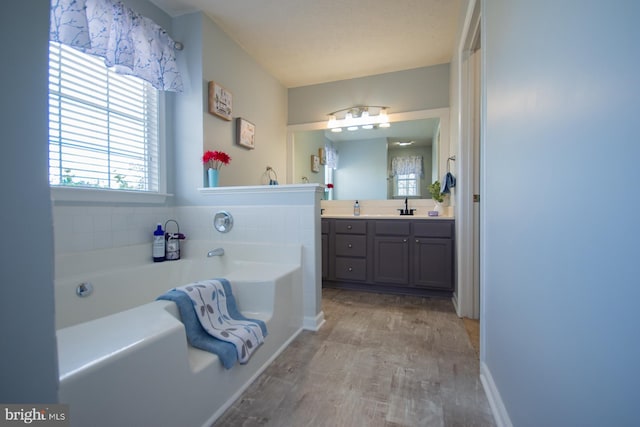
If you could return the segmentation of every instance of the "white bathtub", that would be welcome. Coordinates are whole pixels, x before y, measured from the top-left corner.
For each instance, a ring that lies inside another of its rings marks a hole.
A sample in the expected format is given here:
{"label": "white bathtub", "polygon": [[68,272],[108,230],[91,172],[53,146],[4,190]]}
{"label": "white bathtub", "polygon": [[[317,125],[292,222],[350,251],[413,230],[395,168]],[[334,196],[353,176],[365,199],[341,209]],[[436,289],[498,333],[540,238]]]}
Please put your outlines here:
{"label": "white bathtub", "polygon": [[[209,426],[299,333],[303,323],[303,309],[301,267],[301,247],[296,245],[224,244],[190,240],[183,243],[182,260],[157,263],[150,262],[150,246],[146,245],[60,256],[56,258],[55,296],[60,385],[59,402],[70,404],[71,426]],[[269,335],[246,365],[237,365],[229,370],[224,369],[216,355],[190,347],[175,303],[167,301],[155,301],[156,297],[171,288],[195,281],[222,276],[230,280],[240,311],[248,317],[265,320]],[[95,290],[88,297],[78,297],[75,292],[77,284],[90,282]],[[219,246],[226,250],[223,257],[207,257],[207,251]]]}

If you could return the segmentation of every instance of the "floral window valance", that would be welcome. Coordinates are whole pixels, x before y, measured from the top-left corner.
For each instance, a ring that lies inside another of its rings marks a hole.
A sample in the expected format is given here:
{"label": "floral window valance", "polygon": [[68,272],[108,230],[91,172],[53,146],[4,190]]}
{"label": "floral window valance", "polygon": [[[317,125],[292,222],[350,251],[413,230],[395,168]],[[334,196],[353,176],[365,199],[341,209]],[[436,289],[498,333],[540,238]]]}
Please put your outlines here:
{"label": "floral window valance", "polygon": [[106,67],[114,68],[116,72],[135,76],[149,82],[157,89],[167,91],[182,92],[183,88],[182,80],[175,59],[174,42],[163,29],[151,20],[128,8],[123,3],[113,0],[51,0],[50,40],[61,43],[86,53],[104,58]]}
{"label": "floral window valance", "polygon": [[394,157],[392,160],[391,169],[391,173],[393,176],[402,175],[415,174],[421,177],[425,176],[424,175],[423,170],[423,156],[407,156],[405,157]]}

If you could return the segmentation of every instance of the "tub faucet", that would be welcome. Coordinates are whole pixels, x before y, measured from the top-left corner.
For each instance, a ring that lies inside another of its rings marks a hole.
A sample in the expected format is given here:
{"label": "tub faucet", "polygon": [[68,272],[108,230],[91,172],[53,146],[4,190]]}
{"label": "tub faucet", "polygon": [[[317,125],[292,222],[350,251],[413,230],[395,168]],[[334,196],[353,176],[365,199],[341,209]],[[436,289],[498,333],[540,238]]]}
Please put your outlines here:
{"label": "tub faucet", "polygon": [[225,252],[223,248],[215,248],[207,253],[207,257],[220,256],[224,255]]}

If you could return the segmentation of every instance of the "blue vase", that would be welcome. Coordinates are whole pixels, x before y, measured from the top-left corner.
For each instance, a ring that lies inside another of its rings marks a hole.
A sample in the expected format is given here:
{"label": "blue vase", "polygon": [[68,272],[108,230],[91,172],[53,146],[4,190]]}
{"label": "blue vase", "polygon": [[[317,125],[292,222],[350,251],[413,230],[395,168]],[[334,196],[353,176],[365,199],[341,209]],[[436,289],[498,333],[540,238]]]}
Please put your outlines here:
{"label": "blue vase", "polygon": [[208,172],[208,187],[217,187],[218,185],[218,171],[217,169],[209,168],[207,172]]}

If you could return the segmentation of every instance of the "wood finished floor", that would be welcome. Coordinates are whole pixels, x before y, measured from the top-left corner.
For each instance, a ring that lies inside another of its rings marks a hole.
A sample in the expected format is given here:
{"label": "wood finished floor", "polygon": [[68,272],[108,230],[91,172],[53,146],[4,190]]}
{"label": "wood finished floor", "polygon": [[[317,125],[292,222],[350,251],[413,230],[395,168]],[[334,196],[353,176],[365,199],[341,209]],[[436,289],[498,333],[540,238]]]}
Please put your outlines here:
{"label": "wood finished floor", "polygon": [[449,300],[387,295],[330,289],[323,290],[323,306],[326,322],[319,332],[303,331],[281,355],[271,364],[213,426],[218,427],[278,426],[387,427],[412,426],[495,426],[488,403],[479,379],[479,363],[462,321],[457,317]]}

